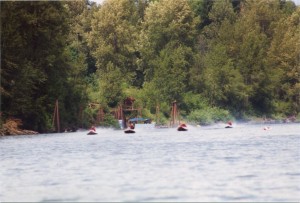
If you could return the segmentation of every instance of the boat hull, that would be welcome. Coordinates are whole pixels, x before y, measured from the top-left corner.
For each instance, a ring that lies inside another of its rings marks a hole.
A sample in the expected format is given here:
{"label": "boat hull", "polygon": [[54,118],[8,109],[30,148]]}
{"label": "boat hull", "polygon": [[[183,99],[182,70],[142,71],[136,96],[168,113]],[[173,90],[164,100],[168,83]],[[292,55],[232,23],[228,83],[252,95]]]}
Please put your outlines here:
{"label": "boat hull", "polygon": [[184,127],[178,127],[177,130],[180,131],[187,131],[188,129]]}
{"label": "boat hull", "polygon": [[130,133],[134,133],[136,132],[132,129],[127,129],[129,130],[124,130],[124,133],[128,133],[126,134]]}
{"label": "boat hull", "polygon": [[96,135],[97,133],[93,131],[90,131],[86,134],[89,135]]}

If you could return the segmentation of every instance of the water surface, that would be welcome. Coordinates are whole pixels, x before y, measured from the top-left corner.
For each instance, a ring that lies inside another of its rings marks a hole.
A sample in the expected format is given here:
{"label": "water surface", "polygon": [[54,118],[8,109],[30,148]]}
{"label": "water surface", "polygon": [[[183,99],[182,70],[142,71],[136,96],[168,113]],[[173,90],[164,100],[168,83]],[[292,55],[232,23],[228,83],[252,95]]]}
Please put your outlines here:
{"label": "water surface", "polygon": [[160,201],[239,201],[300,201],[300,124],[272,125],[270,130],[265,131],[262,125],[249,125],[241,124],[232,129],[225,129],[223,125],[197,128],[189,126],[189,132],[178,132],[174,129],[139,130],[134,134],[124,134],[122,130],[103,129],[97,128],[98,135],[88,135],[84,132],[5,137],[0,137],[0,153],[1,157],[0,180],[0,201],[28,201],[32,202],[43,201],[135,201]]}

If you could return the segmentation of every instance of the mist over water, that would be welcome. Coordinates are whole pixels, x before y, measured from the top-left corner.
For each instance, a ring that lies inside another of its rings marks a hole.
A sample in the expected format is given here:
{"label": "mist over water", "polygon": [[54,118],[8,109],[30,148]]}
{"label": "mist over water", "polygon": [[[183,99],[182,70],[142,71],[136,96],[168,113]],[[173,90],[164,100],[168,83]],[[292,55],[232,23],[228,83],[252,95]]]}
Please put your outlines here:
{"label": "mist over water", "polygon": [[251,125],[239,124],[231,129],[225,129],[223,125],[219,125],[207,127],[195,127],[189,126],[189,132],[179,132],[175,129],[136,129],[136,134],[124,134],[122,130],[105,129],[97,128],[98,135],[86,135],[86,131],[82,132],[25,136],[1,137],[0,142],[1,167],[0,172],[0,201],[86,201],[149,201],[174,201],[278,201],[300,201],[300,124],[270,125],[270,130],[263,130],[264,126],[260,125]]}

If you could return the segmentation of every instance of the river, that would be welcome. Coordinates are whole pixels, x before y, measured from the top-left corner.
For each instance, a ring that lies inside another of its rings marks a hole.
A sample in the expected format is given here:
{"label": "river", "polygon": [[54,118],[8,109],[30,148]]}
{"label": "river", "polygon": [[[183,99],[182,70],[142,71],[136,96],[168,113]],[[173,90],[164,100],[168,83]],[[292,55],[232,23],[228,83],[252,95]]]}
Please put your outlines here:
{"label": "river", "polygon": [[97,128],[98,135],[88,135],[84,132],[1,137],[0,142],[1,167],[0,172],[0,201],[8,202],[19,201],[25,202],[56,201],[88,202],[113,201],[149,202],[224,201],[237,202],[252,201],[274,201],[278,202],[289,201],[300,201],[300,124],[282,124],[270,125],[270,130],[264,130],[262,125],[237,124],[233,129],[226,129],[221,125],[206,127],[195,127],[189,126],[189,131],[179,132],[174,129],[137,130],[136,134],[124,134],[122,130],[105,129]]}

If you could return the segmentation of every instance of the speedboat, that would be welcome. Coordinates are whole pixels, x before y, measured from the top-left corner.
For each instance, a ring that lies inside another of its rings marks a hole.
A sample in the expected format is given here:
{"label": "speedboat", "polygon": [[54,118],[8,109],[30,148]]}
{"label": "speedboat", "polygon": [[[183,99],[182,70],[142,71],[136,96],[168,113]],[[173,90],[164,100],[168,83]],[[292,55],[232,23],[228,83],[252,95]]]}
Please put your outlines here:
{"label": "speedboat", "polygon": [[126,128],[124,131],[124,133],[135,133],[135,130],[129,127],[130,128]]}
{"label": "speedboat", "polygon": [[86,134],[89,135],[94,135],[98,133],[92,130],[91,130]]}
{"label": "speedboat", "polygon": [[88,135],[93,135],[97,134],[96,129],[94,126],[93,127],[92,126],[87,134]]}
{"label": "speedboat", "polygon": [[177,129],[179,131],[187,131],[188,130],[186,124],[180,124]]}
{"label": "speedboat", "polygon": [[129,123],[131,124],[124,130],[124,133],[135,133],[135,129],[134,131],[135,127],[133,123]]}
{"label": "speedboat", "polygon": [[230,121],[228,121],[226,126],[224,127],[227,128],[233,128],[232,122]]}

